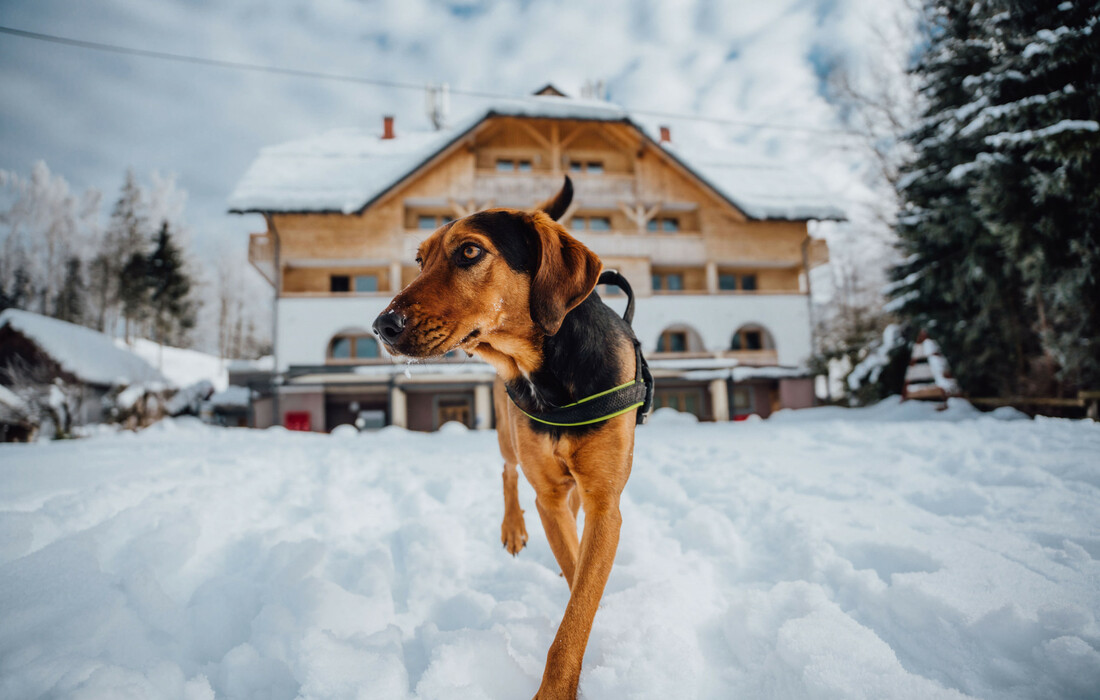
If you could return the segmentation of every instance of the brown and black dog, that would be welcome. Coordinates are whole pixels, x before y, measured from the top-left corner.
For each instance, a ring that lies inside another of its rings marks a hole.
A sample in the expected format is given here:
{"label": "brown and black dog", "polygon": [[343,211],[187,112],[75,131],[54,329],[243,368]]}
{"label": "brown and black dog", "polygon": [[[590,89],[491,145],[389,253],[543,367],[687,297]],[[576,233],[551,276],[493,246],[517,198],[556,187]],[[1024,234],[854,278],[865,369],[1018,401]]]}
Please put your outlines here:
{"label": "brown and black dog", "polygon": [[[554,427],[531,420],[506,396],[505,385],[528,414],[537,414],[616,387],[636,377],[635,339],[631,327],[593,292],[603,266],[597,256],[556,222],[572,201],[572,184],[567,177],[562,192],[533,212],[509,209],[486,210],[444,225],[423,242],[418,251],[419,276],[394,298],[374,323],[374,329],[392,353],[415,357],[438,356],[457,348],[486,360],[499,374],[494,393],[500,448],[504,458],[502,543],[513,556],[525,546],[527,535],[517,492],[517,463],[536,492],[536,506],[551,548],[570,587],[570,599],[551,648],[536,699],[575,699],[586,642],[617,551],[621,521],[619,500],[631,471],[636,418],[635,411],[581,427]],[[576,515],[582,505],[586,514],[583,534],[578,542]]]}

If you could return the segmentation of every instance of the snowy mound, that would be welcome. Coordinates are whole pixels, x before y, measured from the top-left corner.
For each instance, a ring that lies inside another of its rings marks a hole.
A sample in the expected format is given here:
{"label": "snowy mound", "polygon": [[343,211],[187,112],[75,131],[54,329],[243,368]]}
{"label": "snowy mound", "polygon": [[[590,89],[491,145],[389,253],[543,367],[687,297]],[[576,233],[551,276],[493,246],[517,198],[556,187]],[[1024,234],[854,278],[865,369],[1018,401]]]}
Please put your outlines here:
{"label": "snowy mound", "polygon": [[[519,495],[531,541],[515,559],[500,547],[500,458],[494,433],[462,430],[428,435],[390,428],[348,440],[279,430],[224,430],[177,418],[143,431],[37,445],[0,445],[0,697],[265,698],[500,699],[533,697],[569,593],[540,525],[532,490],[522,478]],[[632,477],[623,494],[620,546],[588,645],[578,696],[592,700],[882,698],[1094,698],[1100,685],[1100,506],[1100,424],[1051,419],[1006,422],[953,405],[938,418],[891,402],[872,409],[802,411],[804,420],[698,425],[661,419],[637,431]]]}
{"label": "snowy mound", "polygon": [[116,346],[110,337],[85,327],[21,310],[9,309],[0,314],[0,328],[10,327],[35,343],[67,372],[87,383],[109,386],[139,384],[166,384],[165,378],[147,362],[133,353]]}

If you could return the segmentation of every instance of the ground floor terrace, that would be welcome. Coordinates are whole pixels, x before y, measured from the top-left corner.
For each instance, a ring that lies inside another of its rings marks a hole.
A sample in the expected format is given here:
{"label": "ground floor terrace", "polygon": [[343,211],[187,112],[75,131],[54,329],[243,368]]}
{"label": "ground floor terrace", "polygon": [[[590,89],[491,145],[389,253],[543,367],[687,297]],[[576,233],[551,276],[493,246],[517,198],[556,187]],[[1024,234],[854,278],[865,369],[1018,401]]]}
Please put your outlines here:
{"label": "ground floor terrace", "polygon": [[[486,364],[470,360],[462,362],[381,365],[292,367],[279,378],[272,394],[255,402],[252,413],[255,428],[279,424],[293,430],[328,432],[341,425],[353,425],[363,431],[393,425],[419,431],[435,431],[447,422],[457,422],[471,429],[488,430],[496,426],[492,395],[494,371]],[[699,358],[679,360],[654,360],[650,364],[656,382],[654,408],[671,407],[705,421],[742,420],[754,414],[766,418],[777,410],[805,408],[815,405],[813,377],[800,368],[740,366],[732,359]]]}

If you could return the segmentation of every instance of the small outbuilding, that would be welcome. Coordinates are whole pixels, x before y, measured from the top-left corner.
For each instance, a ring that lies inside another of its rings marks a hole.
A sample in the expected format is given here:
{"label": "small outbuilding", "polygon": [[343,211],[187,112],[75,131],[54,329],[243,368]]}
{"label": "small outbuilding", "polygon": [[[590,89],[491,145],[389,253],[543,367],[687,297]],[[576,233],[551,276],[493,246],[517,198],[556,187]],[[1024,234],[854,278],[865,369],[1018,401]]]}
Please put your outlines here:
{"label": "small outbuilding", "polygon": [[37,424],[52,423],[53,435],[67,435],[73,426],[105,421],[117,417],[110,414],[118,396],[125,390],[131,393],[161,392],[169,385],[162,374],[140,357],[118,346],[106,335],[85,327],[22,310],[9,309],[0,314],[0,385],[20,403],[25,418]]}

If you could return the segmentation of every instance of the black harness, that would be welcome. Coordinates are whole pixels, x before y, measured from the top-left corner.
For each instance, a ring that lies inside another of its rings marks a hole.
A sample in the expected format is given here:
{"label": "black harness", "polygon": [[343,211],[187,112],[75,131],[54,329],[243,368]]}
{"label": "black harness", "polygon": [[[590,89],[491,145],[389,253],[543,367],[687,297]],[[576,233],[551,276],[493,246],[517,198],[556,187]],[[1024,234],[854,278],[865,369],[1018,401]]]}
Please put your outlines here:
{"label": "black harness", "polygon": [[[544,413],[530,414],[521,407],[511,389],[506,387],[510,399],[522,413],[536,422],[557,427],[575,427],[599,423],[637,409],[636,422],[641,425],[646,422],[652,406],[654,386],[653,378],[641,351],[639,340],[633,339],[636,363],[634,380],[587,397],[566,406],[554,407]],[[622,289],[629,299],[623,318],[631,326],[634,312],[634,296],[628,281],[616,270],[605,270],[599,277],[598,284],[612,284]]]}

